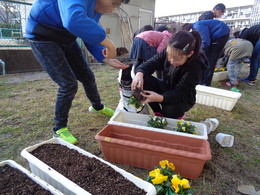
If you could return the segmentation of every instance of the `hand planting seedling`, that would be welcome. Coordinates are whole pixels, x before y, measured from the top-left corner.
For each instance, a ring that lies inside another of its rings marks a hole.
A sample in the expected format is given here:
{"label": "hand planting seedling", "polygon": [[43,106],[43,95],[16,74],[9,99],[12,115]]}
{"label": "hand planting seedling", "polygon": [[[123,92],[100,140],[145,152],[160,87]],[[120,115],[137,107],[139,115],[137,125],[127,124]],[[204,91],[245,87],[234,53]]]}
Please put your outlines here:
{"label": "hand planting seedling", "polygon": [[147,122],[148,125],[152,127],[164,129],[164,126],[165,128],[168,124],[167,120],[165,118],[156,116],[150,116],[151,119]]}
{"label": "hand planting seedling", "polygon": [[144,105],[140,102],[145,98],[141,95],[141,92],[145,93],[144,92],[141,88],[136,88],[133,92],[131,97],[130,97],[128,101],[128,105],[131,105],[129,104],[136,106],[134,107],[139,108],[143,106]]}

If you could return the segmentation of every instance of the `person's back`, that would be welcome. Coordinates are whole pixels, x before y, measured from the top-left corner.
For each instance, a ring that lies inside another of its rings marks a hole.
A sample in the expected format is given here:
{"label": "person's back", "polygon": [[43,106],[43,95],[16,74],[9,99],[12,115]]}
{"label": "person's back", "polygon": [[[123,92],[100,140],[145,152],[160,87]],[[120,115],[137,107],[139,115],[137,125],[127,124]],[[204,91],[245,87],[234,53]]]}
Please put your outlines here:
{"label": "person's back", "polygon": [[258,41],[260,37],[260,23],[259,25],[255,25],[249,28],[247,28],[240,32],[242,33],[239,34],[239,38],[245,39],[249,41],[255,46]]}
{"label": "person's back", "polygon": [[238,38],[236,39],[232,39],[227,42],[224,48],[224,54],[225,56],[229,56],[229,60],[234,60],[241,59],[247,57],[251,57],[252,53],[253,47],[252,43],[248,41],[243,39]]}
{"label": "person's back", "polygon": [[224,36],[229,35],[230,31],[229,27],[223,22],[218,20],[210,19],[212,20],[206,20],[200,21],[193,23],[193,30],[194,30],[198,31],[201,35],[202,39],[202,48],[204,49],[208,48],[213,41],[219,38]]}
{"label": "person's back", "polygon": [[157,48],[157,52],[159,52],[166,47],[167,41],[168,39],[172,34],[167,31],[159,32],[161,31],[146,31],[137,35],[136,38],[140,38],[142,39],[149,44],[149,45]]}

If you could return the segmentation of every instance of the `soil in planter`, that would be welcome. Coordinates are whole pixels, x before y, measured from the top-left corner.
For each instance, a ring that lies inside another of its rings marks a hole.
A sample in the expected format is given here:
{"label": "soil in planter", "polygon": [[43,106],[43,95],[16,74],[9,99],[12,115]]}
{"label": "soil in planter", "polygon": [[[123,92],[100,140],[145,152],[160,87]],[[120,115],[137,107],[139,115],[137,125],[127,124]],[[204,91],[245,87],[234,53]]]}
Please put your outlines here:
{"label": "soil in planter", "polygon": [[46,164],[54,169],[64,176],[72,181],[90,193],[94,195],[123,195],[143,195],[147,193],[138,187],[133,183],[124,177],[119,173],[109,166],[95,158],[91,158],[82,154],[75,150],[59,144],[43,144],[35,149],[30,153],[42,161]]}
{"label": "soil in planter", "polygon": [[5,165],[0,167],[0,194],[9,195],[19,194],[20,195],[33,195],[31,194],[40,195],[49,195],[53,194],[49,191],[45,189],[30,178],[25,174],[18,170],[8,165]]}

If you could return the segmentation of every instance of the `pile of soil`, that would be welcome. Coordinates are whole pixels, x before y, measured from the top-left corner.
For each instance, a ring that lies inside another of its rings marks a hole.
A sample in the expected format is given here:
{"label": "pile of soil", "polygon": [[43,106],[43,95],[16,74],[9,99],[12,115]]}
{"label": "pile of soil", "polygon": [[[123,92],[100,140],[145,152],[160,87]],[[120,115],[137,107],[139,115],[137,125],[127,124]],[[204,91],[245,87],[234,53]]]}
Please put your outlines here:
{"label": "pile of soil", "polygon": [[144,98],[141,94],[141,92],[144,93],[144,91],[140,88],[137,87],[134,91],[133,90],[132,96],[134,96],[134,98],[140,101],[144,100]]}
{"label": "pile of soil", "polygon": [[35,149],[30,153],[58,172],[78,185],[87,191],[92,194],[107,195],[107,194],[112,195],[143,195],[147,193],[138,187],[133,183],[124,177],[119,173],[109,166],[94,158],[91,158],[80,153],[76,150],[72,149],[60,144],[43,144]]}
{"label": "pile of soil", "polygon": [[28,176],[17,169],[8,165],[5,165],[0,167],[0,194],[11,195],[17,194],[24,195],[35,194],[46,195],[50,195],[53,194],[49,191],[45,189],[30,178]]}

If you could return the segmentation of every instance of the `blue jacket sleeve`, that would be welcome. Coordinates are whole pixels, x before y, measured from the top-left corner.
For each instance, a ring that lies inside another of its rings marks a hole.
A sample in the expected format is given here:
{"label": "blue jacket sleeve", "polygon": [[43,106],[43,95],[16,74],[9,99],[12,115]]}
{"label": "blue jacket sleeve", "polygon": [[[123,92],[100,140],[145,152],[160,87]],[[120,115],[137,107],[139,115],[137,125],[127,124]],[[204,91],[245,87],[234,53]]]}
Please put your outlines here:
{"label": "blue jacket sleeve", "polygon": [[102,51],[104,48],[105,50],[105,47],[101,45],[90,45],[87,43],[85,43],[85,45],[88,50],[94,57],[94,58],[100,62],[102,62],[105,57],[103,56]]}
{"label": "blue jacket sleeve", "polygon": [[102,59],[101,55],[102,55],[101,51],[104,47],[99,44],[106,38],[106,34],[104,29],[100,26],[99,26],[98,22],[101,16],[102,15],[94,11],[95,7],[95,1],[89,0],[58,0],[58,4],[60,12],[62,22],[64,27],[70,31],[73,34],[82,39],[87,47],[91,53],[97,60],[102,61],[104,57]]}

